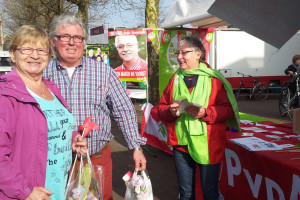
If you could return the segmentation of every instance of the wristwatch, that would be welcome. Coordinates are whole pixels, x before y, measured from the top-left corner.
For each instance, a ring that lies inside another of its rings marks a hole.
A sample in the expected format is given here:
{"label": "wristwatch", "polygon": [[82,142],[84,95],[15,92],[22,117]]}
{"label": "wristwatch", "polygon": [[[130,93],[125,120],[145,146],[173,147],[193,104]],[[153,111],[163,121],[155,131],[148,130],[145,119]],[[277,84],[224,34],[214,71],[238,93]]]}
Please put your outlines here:
{"label": "wristwatch", "polygon": [[134,148],[134,151],[143,151],[143,149],[139,146],[138,146]]}

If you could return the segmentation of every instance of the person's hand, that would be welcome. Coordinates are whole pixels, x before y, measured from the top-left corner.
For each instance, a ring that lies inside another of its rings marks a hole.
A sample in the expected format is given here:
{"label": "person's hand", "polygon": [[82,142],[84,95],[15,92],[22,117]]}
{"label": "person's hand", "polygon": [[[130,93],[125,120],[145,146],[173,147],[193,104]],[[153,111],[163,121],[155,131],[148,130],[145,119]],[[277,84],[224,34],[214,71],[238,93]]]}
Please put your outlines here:
{"label": "person's hand", "polygon": [[31,193],[25,200],[50,200],[52,199],[48,196],[54,193],[49,190],[42,187],[34,187],[33,191]]}
{"label": "person's hand", "polygon": [[135,163],[135,171],[144,171],[146,168],[146,162],[147,162],[142,151],[143,150],[133,150],[133,159]]}
{"label": "person's hand", "polygon": [[204,116],[206,111],[205,108],[201,107],[189,106],[185,108],[185,111],[193,117],[198,119],[203,117]]}
{"label": "person's hand", "polygon": [[289,71],[288,72],[290,75],[294,75],[294,72],[293,71]]}
{"label": "person's hand", "polygon": [[86,155],[88,150],[87,147],[87,142],[84,138],[83,140],[81,135],[76,135],[73,139],[72,148],[73,152],[76,152],[77,154],[85,156]]}
{"label": "person's hand", "polygon": [[171,104],[170,107],[170,111],[172,115],[176,117],[180,116],[180,114],[176,114],[176,113],[179,108],[179,104],[180,106],[179,102],[175,102]]}

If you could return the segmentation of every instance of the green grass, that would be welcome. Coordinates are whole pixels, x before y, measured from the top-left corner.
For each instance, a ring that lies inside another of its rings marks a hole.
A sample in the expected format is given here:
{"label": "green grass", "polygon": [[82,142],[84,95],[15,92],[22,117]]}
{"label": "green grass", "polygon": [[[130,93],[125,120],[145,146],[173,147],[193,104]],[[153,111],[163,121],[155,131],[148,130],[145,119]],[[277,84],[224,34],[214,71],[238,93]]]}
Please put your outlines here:
{"label": "green grass", "polygon": [[276,121],[272,120],[259,117],[251,115],[244,113],[239,112],[240,118],[242,120],[249,120],[253,122],[260,122],[267,121],[271,121],[275,123],[280,124],[281,122]]}

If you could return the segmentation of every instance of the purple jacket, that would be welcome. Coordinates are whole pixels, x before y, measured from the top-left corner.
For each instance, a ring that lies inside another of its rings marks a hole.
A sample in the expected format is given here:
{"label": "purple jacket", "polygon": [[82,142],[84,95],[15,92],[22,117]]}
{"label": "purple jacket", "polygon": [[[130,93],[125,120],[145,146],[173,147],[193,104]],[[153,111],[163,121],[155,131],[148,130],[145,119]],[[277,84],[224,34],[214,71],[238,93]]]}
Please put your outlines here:
{"label": "purple jacket", "polygon": [[[28,197],[32,191],[34,187],[44,187],[45,185],[47,159],[48,145],[48,130],[47,121],[39,105],[27,90],[25,85],[16,71],[14,70],[7,74],[0,76],[0,200],[13,199],[24,199]],[[51,91],[62,103],[65,107],[69,109],[65,101],[61,95],[57,87],[53,82],[43,79],[43,80]],[[73,132],[73,138],[77,133],[78,132]]]}

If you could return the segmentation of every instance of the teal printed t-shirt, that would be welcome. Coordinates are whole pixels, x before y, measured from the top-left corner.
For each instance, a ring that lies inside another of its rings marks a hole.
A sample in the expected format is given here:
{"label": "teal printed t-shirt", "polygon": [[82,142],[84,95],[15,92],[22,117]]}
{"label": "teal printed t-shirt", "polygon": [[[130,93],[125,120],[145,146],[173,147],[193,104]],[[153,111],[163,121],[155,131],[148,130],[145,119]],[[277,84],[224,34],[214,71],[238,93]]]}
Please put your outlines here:
{"label": "teal printed t-shirt", "polygon": [[51,101],[43,99],[31,93],[36,100],[39,104],[43,112],[46,117],[48,126],[48,154],[47,161],[46,180],[45,187],[54,193],[50,196],[52,200],[60,200],[64,199],[65,192],[68,176],[69,171],[72,163],[72,149],[71,145],[72,141],[72,132],[73,132],[75,123],[73,115],[72,115],[53,94],[54,100]]}

